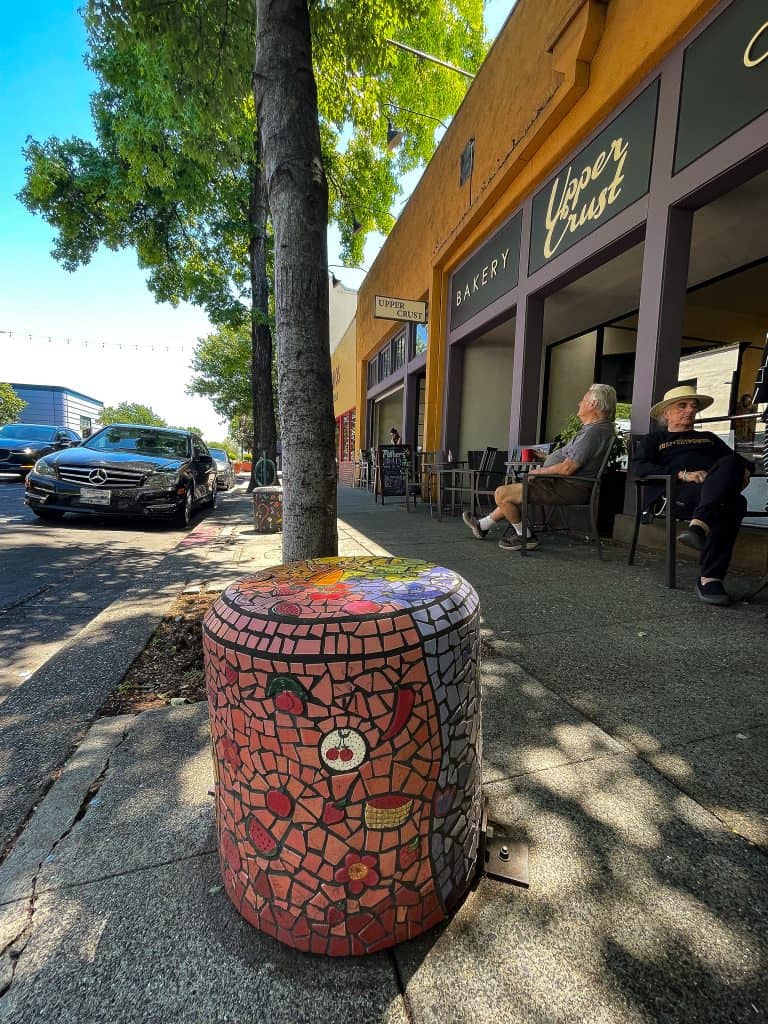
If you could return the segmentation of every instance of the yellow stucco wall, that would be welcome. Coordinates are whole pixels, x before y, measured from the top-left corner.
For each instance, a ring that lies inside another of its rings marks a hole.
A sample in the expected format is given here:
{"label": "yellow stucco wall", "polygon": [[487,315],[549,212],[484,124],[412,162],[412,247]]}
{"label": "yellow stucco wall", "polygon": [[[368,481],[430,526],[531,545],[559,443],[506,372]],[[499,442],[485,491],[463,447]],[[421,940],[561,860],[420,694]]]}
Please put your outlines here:
{"label": "yellow stucco wall", "polygon": [[334,417],[338,417],[356,405],[357,397],[356,376],[357,372],[356,349],[356,320],[354,316],[331,355],[334,411]]}
{"label": "yellow stucco wall", "polygon": [[[357,326],[357,360],[361,364],[384,343],[393,326],[371,316],[375,294],[430,300],[425,417],[425,448],[438,447],[442,404],[445,339],[445,296],[448,277],[455,267],[474,250],[623,99],[714,5],[714,0],[519,0],[419,183],[359,291]],[[474,169],[470,181],[459,187],[459,158],[469,138],[475,138]],[[358,423],[364,423],[365,382],[361,373],[358,386]]]}

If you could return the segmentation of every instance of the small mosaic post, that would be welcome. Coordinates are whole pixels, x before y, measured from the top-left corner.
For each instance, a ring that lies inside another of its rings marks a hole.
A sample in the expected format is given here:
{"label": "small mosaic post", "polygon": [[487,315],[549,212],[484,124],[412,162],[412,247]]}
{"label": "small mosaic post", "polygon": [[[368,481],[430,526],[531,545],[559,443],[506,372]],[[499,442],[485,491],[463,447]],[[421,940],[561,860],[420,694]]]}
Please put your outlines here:
{"label": "small mosaic post", "polygon": [[253,503],[255,532],[259,534],[268,534],[282,532],[283,509],[283,489],[279,486],[266,486],[253,489]]}
{"label": "small mosaic post", "polygon": [[240,914],[258,929],[297,949],[335,956],[368,954],[416,936],[448,917],[465,896],[476,871],[482,811],[480,766],[479,603],[475,590],[455,572],[422,561],[387,557],[317,559],[273,568],[229,587],[208,612],[204,625],[204,648],[216,783],[218,844],[225,889]]}

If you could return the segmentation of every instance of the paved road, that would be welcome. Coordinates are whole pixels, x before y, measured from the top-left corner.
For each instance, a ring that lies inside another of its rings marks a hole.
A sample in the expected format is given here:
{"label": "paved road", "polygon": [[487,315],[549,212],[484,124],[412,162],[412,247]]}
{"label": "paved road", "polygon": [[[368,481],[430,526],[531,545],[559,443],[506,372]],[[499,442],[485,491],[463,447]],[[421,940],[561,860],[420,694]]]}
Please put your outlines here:
{"label": "paved road", "polygon": [[[12,478],[0,477],[0,740],[0,858],[73,749],[81,740],[101,704],[146,642],[176,589],[195,570],[200,548],[223,529],[227,518],[241,517],[245,497],[240,487],[224,496],[210,524],[189,537],[169,523],[68,517],[56,524],[39,522],[23,504],[23,486]],[[197,514],[193,527],[203,518]]]}
{"label": "paved road", "polygon": [[86,624],[154,566],[182,537],[181,531],[166,523],[67,516],[59,524],[43,523],[23,504],[23,484],[16,478],[0,474],[0,688],[0,702]]}

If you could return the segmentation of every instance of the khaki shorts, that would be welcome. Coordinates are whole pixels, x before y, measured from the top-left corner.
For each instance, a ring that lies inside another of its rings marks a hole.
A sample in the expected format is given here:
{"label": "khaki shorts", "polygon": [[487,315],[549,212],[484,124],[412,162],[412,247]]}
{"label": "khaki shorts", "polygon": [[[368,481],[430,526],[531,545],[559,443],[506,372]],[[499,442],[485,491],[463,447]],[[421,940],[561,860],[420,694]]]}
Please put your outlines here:
{"label": "khaki shorts", "polygon": [[534,475],[528,479],[528,492],[529,500],[532,504],[549,505],[563,504],[568,505],[586,504],[589,500],[592,486],[566,477],[553,477]]}

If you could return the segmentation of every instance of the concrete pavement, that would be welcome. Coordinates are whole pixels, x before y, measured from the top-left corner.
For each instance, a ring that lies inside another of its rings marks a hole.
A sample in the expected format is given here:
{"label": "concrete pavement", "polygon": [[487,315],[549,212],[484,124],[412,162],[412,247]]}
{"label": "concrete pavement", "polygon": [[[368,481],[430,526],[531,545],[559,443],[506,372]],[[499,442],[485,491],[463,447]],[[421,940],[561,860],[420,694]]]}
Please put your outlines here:
{"label": "concrete pavement", "polygon": [[[627,568],[624,549],[609,547],[603,563],[582,543],[553,535],[528,559],[500,551],[492,539],[477,543],[458,520],[435,521],[394,504],[376,507],[367,492],[340,491],[340,554],[390,553],[436,560],[466,575],[480,594],[487,654],[483,662],[484,778],[491,814],[531,844],[531,888],[523,891],[483,880],[451,922],[414,941],[368,959],[326,960],[293,952],[250,928],[237,916],[220,887],[215,847],[206,707],[200,704],[99,721],[87,731],[86,712],[69,736],[74,751],[0,867],[0,1020],[12,1022],[299,1022],[377,1024],[501,1021],[511,1024],[757,1022],[768,1019],[768,709],[765,701],[768,591],[753,604],[721,609],[702,606],[693,595],[694,570],[681,565],[677,592],[666,591],[659,556]],[[158,596],[143,633],[184,583],[222,584],[280,560],[279,539],[255,536],[245,495],[219,523],[207,520],[142,583],[142,597]],[[117,603],[98,632],[127,653],[140,645],[138,607]],[[105,693],[120,681],[120,661],[102,660]],[[752,580],[733,578],[732,590],[746,593]]]}

